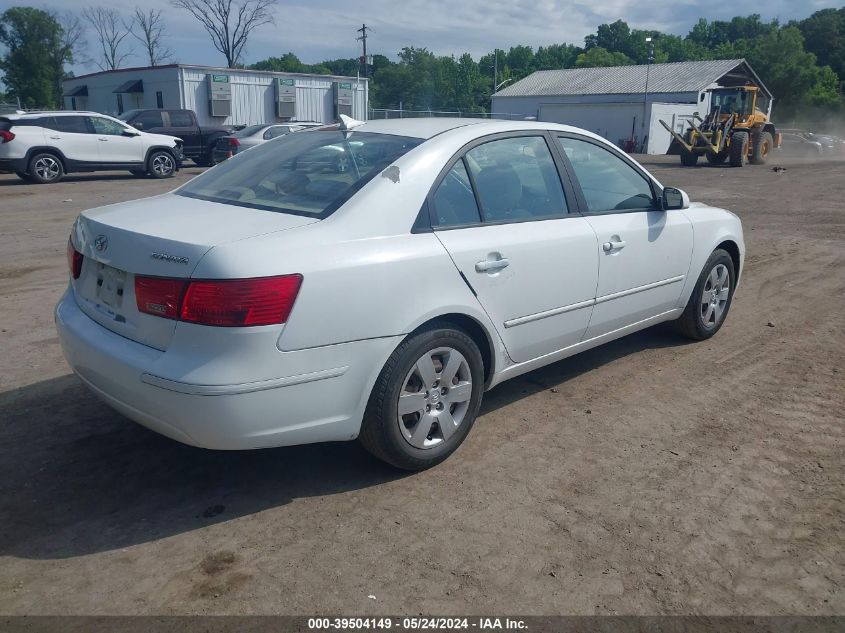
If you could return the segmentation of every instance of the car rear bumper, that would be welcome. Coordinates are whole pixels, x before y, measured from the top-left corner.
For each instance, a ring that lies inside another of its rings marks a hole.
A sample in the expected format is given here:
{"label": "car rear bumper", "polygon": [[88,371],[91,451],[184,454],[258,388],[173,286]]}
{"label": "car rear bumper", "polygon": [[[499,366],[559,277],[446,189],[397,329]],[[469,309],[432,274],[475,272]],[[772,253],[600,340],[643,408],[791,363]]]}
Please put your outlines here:
{"label": "car rear bumper", "polygon": [[0,172],[5,173],[22,172],[26,172],[26,162],[25,158],[0,158]]}
{"label": "car rear bumper", "polygon": [[[127,339],[99,325],[80,310],[72,293],[67,291],[55,309],[55,320],[64,355],[74,372],[107,404],[135,422],[180,442],[209,449],[236,450],[353,439],[357,437],[369,392],[383,364],[398,342],[396,337],[368,340],[293,352],[272,351],[279,356],[275,376],[241,383],[198,383],[157,376],[154,370],[170,352],[164,352]],[[245,359],[232,358],[232,362],[241,362]]]}

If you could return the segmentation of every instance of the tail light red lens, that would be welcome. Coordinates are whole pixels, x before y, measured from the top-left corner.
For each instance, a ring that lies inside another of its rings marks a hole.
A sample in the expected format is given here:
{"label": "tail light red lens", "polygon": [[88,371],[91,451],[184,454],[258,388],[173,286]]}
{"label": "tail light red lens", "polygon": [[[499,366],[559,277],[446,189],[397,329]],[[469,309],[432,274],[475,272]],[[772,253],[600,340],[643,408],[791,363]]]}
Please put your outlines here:
{"label": "tail light red lens", "polygon": [[229,145],[233,147],[237,147],[240,146],[240,142],[236,138],[233,138],[229,139]]}
{"label": "tail light red lens", "polygon": [[181,303],[188,280],[162,278],[142,277],[135,277],[135,291],[137,308],[140,312],[171,319],[178,319]]}
{"label": "tail light red lens", "polygon": [[180,320],[201,324],[219,326],[257,326],[283,323],[287,320],[299,290],[302,279],[302,275],[289,275],[285,276],[237,280],[209,281],[193,281],[189,284],[181,309]]}
{"label": "tail light red lens", "polygon": [[83,259],[83,255],[75,249],[71,240],[69,237],[67,247],[67,254],[68,266],[73,279],[78,279],[81,274]]}
{"label": "tail light red lens", "polygon": [[4,130],[0,130],[0,143],[6,143],[11,141],[15,138],[15,134],[9,131]]}
{"label": "tail light red lens", "polygon": [[231,280],[189,280],[143,277],[135,277],[136,304],[140,312],[197,324],[228,327],[245,326],[258,326],[286,323],[302,282],[302,275],[296,274],[274,277]]}

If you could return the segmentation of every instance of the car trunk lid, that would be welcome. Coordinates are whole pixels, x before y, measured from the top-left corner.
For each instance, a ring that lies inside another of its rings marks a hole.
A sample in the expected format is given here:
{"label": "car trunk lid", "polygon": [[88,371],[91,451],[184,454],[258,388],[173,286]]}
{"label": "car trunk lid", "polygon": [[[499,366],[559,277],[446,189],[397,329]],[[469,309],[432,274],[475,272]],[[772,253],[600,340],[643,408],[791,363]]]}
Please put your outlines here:
{"label": "car trunk lid", "polygon": [[308,217],[249,209],[166,194],[161,196],[84,211],[76,221],[72,236],[73,247],[84,256],[80,277],[71,281],[77,302],[87,315],[108,329],[122,336],[161,350],[167,349],[177,321],[138,311],[135,293],[135,276],[189,279],[201,258],[216,245],[306,225],[318,221]]}

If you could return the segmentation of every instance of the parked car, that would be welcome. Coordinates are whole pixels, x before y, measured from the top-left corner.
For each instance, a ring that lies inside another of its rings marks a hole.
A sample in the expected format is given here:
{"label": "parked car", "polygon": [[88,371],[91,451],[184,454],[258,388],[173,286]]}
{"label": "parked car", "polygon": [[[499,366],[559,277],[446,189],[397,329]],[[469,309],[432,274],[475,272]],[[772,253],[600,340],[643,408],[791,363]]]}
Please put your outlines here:
{"label": "parked car", "polygon": [[782,133],[782,148],[783,153],[788,155],[807,158],[820,157],[824,154],[824,147],[819,141],[810,139],[803,133],[792,131]]}
{"label": "parked car", "polygon": [[182,139],[185,157],[202,166],[210,166],[216,163],[213,148],[218,138],[232,134],[232,126],[199,126],[195,111],[176,109],[135,109],[121,114],[119,118],[140,130],[176,136]]}
{"label": "parked car", "polygon": [[822,145],[824,154],[830,156],[836,157],[845,154],[845,142],[840,138],[830,135],[811,133],[807,133],[807,137],[811,140],[819,142]]}
{"label": "parked car", "polygon": [[248,126],[230,135],[219,137],[216,142],[214,149],[216,162],[220,162],[240,152],[275,138],[294,132],[319,127],[324,124],[314,122],[295,122],[297,123],[274,124],[263,124]]}
{"label": "parked car", "polygon": [[[710,339],[723,326],[743,267],[743,227],[734,213],[690,201],[683,191],[662,185],[645,169],[602,138],[585,130],[549,123],[455,119],[406,119],[342,123],[342,127],[289,135],[232,158],[168,194],[83,212],[75,222],[68,245],[70,284],[55,313],[60,342],[71,367],[96,394],[127,417],[183,443],[215,449],[247,449],[357,438],[375,455],[402,469],[423,469],[442,461],[465,440],[478,413],[483,392],[506,380],[657,323],[671,320],[686,337]],[[338,147],[348,158],[349,170],[332,172],[300,157]]]}
{"label": "parked car", "polygon": [[181,140],[172,136],[142,132],[110,116],[89,112],[58,111],[54,112],[33,112],[0,116],[0,171],[13,172],[26,181],[36,183],[50,183],[59,181],[65,173],[126,169],[137,175],[150,175],[157,178],[170,177],[178,170],[183,157]]}

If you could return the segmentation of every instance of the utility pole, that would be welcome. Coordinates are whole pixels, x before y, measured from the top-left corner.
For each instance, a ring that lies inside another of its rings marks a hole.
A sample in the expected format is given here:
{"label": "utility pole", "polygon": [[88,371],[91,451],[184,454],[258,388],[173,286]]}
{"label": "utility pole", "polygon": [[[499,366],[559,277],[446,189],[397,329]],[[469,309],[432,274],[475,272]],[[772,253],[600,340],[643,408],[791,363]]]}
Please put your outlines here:
{"label": "utility pole", "polygon": [[647,60],[647,70],[643,106],[643,112],[641,124],[641,136],[640,141],[641,147],[640,151],[647,154],[647,148],[645,145],[647,100],[648,96],[650,73],[650,66],[654,59],[654,45],[652,37],[647,37],[645,40],[650,47]]}
{"label": "utility pole", "polygon": [[363,49],[363,54],[361,59],[362,73],[365,78],[368,77],[368,69],[367,46],[367,37],[368,39],[367,31],[371,30],[366,24],[362,24],[361,28],[356,31],[362,33],[362,35],[356,38],[358,41],[362,41]]}

